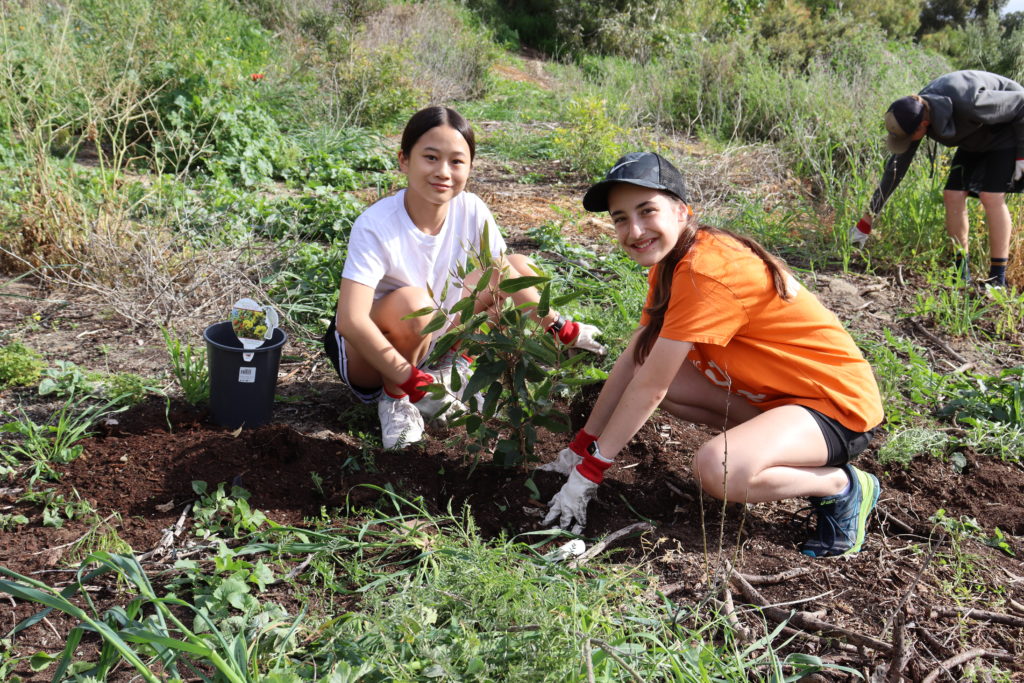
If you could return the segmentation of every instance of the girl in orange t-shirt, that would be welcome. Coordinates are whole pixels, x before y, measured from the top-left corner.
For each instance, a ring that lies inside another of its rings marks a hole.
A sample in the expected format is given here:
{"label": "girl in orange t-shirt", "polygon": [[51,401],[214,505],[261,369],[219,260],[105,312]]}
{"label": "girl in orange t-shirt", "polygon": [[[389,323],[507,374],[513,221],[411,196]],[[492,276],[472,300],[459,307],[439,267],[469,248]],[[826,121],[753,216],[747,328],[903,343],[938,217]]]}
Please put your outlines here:
{"label": "girl in orange t-shirt", "polygon": [[564,473],[569,479],[552,500],[546,521],[580,532],[586,524],[586,507],[617,454],[658,407],[683,419],[726,428],[696,451],[692,469],[703,490],[716,498],[751,503],[806,496],[819,519],[815,533],[800,546],[803,553],[816,557],[855,553],[862,547],[867,519],[881,492],[877,478],[850,465],[849,460],[865,448],[883,417],[880,395],[871,368],[837,318],[795,280],[785,267],[754,240],[697,223],[686,201],[685,184],[677,168],[656,153],[633,153],[620,158],[604,179],[590,188],[582,201],[588,211],[609,211],[619,244],[635,262],[651,268],[649,293],[639,326],[609,376],[584,427],[556,460],[540,468]]}

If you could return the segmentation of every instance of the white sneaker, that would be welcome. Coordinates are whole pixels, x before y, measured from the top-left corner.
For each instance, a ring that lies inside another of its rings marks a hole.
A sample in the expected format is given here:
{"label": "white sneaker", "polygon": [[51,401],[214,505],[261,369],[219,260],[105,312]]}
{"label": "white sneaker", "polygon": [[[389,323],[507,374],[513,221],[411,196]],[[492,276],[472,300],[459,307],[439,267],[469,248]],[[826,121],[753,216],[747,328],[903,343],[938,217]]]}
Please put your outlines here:
{"label": "white sneaker", "polygon": [[[433,375],[438,383],[445,387],[446,391],[439,399],[433,399],[428,395],[416,404],[420,409],[425,418],[437,420],[443,424],[460,412],[465,412],[469,409],[462,401],[467,383],[470,375],[470,361],[453,349],[447,352],[438,360],[436,364],[425,369],[428,373]],[[458,390],[452,390],[452,378],[453,372],[457,374],[460,381]],[[478,410],[482,405],[482,396],[478,394]]]}
{"label": "white sneaker", "polygon": [[423,417],[407,396],[395,400],[384,393],[378,401],[378,413],[381,424],[383,447],[387,449],[398,448],[420,441],[423,437],[424,427]]}

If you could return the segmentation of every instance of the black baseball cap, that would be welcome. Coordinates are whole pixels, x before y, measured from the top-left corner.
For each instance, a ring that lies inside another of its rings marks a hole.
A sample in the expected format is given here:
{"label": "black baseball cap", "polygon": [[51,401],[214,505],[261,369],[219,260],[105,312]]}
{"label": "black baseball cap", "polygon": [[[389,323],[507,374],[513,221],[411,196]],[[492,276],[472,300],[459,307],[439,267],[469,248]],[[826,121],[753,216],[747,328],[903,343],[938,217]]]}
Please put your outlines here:
{"label": "black baseball cap", "polygon": [[923,101],[920,97],[906,96],[895,101],[891,104],[885,115],[885,124],[888,134],[886,140],[887,147],[892,154],[901,154],[907,151],[913,142],[913,135],[923,119],[925,114]]}
{"label": "black baseball cap", "polygon": [[685,184],[681,174],[678,169],[667,160],[658,154],[650,152],[633,152],[620,157],[604,179],[590,187],[583,198],[583,207],[589,211],[600,212],[608,210],[608,194],[612,186],[617,183],[626,183],[664,191],[674,195],[684,202],[687,202]]}

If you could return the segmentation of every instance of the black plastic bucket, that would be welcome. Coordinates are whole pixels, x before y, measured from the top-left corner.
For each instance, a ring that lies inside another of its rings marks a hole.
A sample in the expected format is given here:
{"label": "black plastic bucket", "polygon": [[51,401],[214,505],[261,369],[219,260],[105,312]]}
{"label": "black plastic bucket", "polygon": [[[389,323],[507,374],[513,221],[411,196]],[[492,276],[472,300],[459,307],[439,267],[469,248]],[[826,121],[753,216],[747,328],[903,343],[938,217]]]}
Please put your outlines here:
{"label": "black plastic bucket", "polygon": [[210,410],[212,422],[229,428],[262,426],[271,420],[278,370],[283,346],[287,339],[286,333],[279,328],[274,330],[272,338],[259,347],[248,351],[243,347],[234,333],[230,321],[212,324],[204,330],[210,381]]}

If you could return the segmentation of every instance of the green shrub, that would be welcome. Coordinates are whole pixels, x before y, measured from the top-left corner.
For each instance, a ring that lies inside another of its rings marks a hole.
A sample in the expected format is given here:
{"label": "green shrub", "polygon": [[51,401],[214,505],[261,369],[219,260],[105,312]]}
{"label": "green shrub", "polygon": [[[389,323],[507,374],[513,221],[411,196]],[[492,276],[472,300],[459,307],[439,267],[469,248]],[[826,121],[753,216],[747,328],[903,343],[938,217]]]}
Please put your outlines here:
{"label": "green shrub", "polygon": [[37,383],[46,365],[39,353],[19,342],[10,342],[0,348],[0,389],[16,386],[29,386]]}
{"label": "green shrub", "polygon": [[603,176],[623,151],[620,141],[625,131],[613,122],[607,111],[608,101],[588,97],[571,99],[563,109],[563,126],[557,129],[552,140],[561,157],[569,167],[594,178]]}

